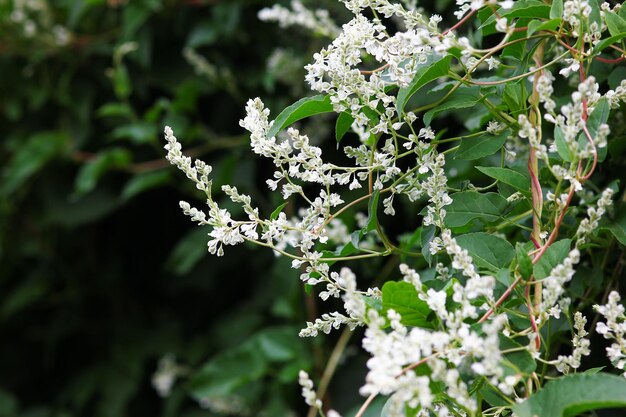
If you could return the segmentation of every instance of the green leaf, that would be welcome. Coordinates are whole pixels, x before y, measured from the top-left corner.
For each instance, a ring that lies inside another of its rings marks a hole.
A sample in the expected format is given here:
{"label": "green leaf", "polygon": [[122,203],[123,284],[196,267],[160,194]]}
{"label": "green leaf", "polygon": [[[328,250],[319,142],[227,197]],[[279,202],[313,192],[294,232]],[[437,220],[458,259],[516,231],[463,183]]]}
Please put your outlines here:
{"label": "green leaf", "polygon": [[[594,139],[600,126],[608,121],[610,111],[610,107],[606,98],[601,98],[598,102],[592,113],[589,116],[587,122],[587,128],[592,138]],[[597,149],[598,155],[598,161],[601,162],[606,158],[607,152],[607,146]],[[583,131],[578,139],[582,146],[588,142],[588,139]]]}
{"label": "green leaf", "polygon": [[[514,2],[513,6],[509,9],[504,9],[500,8],[498,11],[498,15],[506,17],[510,21],[514,18],[552,18],[551,13],[550,6],[538,0],[519,0]],[[496,17],[493,13],[481,26],[479,30],[484,27],[489,25],[495,23]]]}
{"label": "green leaf", "polygon": [[270,220],[274,220],[277,219],[280,213],[283,209],[289,202],[287,201],[280,205],[272,212],[270,216]]}
{"label": "green leaf", "polygon": [[480,171],[489,176],[501,182],[511,186],[517,190],[525,194],[530,194],[530,178],[518,172],[508,168],[492,167],[475,167]]}
{"label": "green leaf", "polygon": [[269,362],[284,362],[295,358],[299,352],[301,344],[297,329],[290,326],[282,326],[264,329],[255,335],[254,341],[259,345],[259,353],[263,354]]}
{"label": "green leaf", "polygon": [[563,12],[563,0],[553,0],[552,3],[549,14],[550,19],[555,19],[562,18]]}
{"label": "green leaf", "polygon": [[396,102],[396,106],[398,114],[402,114],[405,106],[410,97],[414,95],[419,89],[429,82],[448,74],[450,64],[452,57],[449,55],[443,56],[432,54],[428,56],[427,61],[418,68],[414,77],[410,84],[407,86],[399,89]]}
{"label": "green leaf", "polygon": [[113,69],[113,83],[115,94],[118,99],[123,100],[127,99],[130,95],[131,91],[131,84],[130,77],[126,68],[125,64],[121,64]]}
{"label": "green leaf", "polygon": [[137,122],[130,124],[117,127],[112,133],[112,138],[118,140],[128,140],[135,144],[140,144],[153,143],[158,141],[159,135],[155,124],[148,122]]}
{"label": "green leaf", "polygon": [[592,55],[594,55],[598,54],[603,50],[611,45],[612,45],[620,41],[625,38],[626,38],[626,31],[623,32],[605,39],[601,41],[596,45],[594,47],[592,50]]}
{"label": "green leaf", "polygon": [[[528,375],[535,371],[537,363],[530,353],[525,349],[517,351],[511,352],[504,354],[502,362],[501,360],[505,375],[516,375],[521,373],[524,375]],[[500,350],[510,350],[522,348],[522,345],[507,337],[501,334],[499,335],[500,343]]]}
{"label": "green leaf", "polygon": [[506,104],[509,108],[512,113],[518,114],[526,109],[527,105],[528,93],[523,82],[514,82],[516,83],[506,84],[503,91],[502,99]]}
{"label": "green leaf", "polygon": [[612,36],[616,36],[626,31],[626,21],[621,17],[613,12],[608,11],[604,13],[606,21],[609,31]]}
{"label": "green leaf", "polygon": [[133,109],[129,105],[125,103],[118,103],[114,102],[112,103],[108,103],[102,106],[98,109],[96,113],[98,117],[121,117],[129,119],[133,117],[134,113]]}
{"label": "green leaf", "polygon": [[507,202],[505,198],[496,193],[479,193],[472,191],[467,191],[456,193],[451,195],[453,202],[445,208],[447,213],[444,222],[448,227],[459,227],[467,225],[471,221],[477,219],[487,222],[492,222],[500,219],[503,212],[507,206]]}
{"label": "green leaf", "polygon": [[591,7],[591,11],[589,15],[589,22],[591,23],[595,23],[600,27],[602,23],[600,8],[599,2],[596,0],[588,0],[589,6]]}
{"label": "green leaf", "polygon": [[[528,24],[528,36],[530,36],[536,32],[544,30],[549,30],[553,31],[557,29],[560,25],[562,23],[562,19],[559,14],[559,18],[551,18],[549,21],[533,20]],[[555,2],[553,2],[554,7]]]}
{"label": "green leaf", "polygon": [[337,119],[335,127],[335,135],[336,141],[338,144],[348,131],[350,131],[352,123],[354,122],[354,118],[352,116],[349,112],[342,112]]}
{"label": "green leaf", "polygon": [[429,266],[432,264],[432,260],[433,256],[430,251],[430,244],[434,238],[435,232],[435,225],[427,225],[429,226],[424,226],[420,237],[422,250],[421,251],[423,255],[425,260],[428,262]]}
{"label": "green leaf", "polygon": [[[501,57],[512,57],[521,62],[524,60],[524,56],[528,53],[526,46],[527,40],[526,42],[527,35],[526,30],[522,30],[513,33],[509,39],[510,44],[502,50]],[[521,20],[515,26],[521,27],[526,26]]]}
{"label": "green leaf", "polygon": [[572,417],[591,410],[618,407],[626,407],[626,379],[606,373],[599,373],[594,375],[582,374],[568,375],[547,383],[545,387],[520,404],[513,406],[514,413],[519,417]]}
{"label": "green leaf", "polygon": [[351,238],[351,242],[354,248],[359,248],[359,243],[366,234],[376,229],[378,223],[377,214],[379,195],[379,190],[375,190],[372,194],[369,200],[368,205],[368,217],[367,224],[361,229],[352,233]]}
{"label": "green leaf", "polygon": [[50,287],[50,283],[44,279],[27,279],[20,285],[13,289],[3,300],[3,302],[0,308],[0,317],[5,320],[11,316],[28,308],[49,296]]}
{"label": "green leaf", "polygon": [[377,214],[378,203],[380,191],[376,189],[373,193],[369,200],[368,205],[368,220],[366,225],[364,228],[364,232],[366,233],[376,229],[378,223]]}
{"label": "green leaf", "polygon": [[268,131],[267,136],[271,138],[275,136],[279,132],[297,121],[318,114],[332,112],[333,110],[329,95],[317,95],[301,99],[284,109],[278,116],[271,127]]}
{"label": "green leaf", "polygon": [[546,251],[538,262],[534,265],[533,270],[535,278],[540,279],[546,278],[554,267],[563,262],[563,261],[569,254],[571,243],[571,239],[563,239],[552,244]]}
{"label": "green leaf", "polygon": [[467,250],[472,257],[476,266],[496,272],[501,269],[508,267],[515,256],[515,250],[509,242],[497,236],[482,232],[464,234],[456,237],[456,240],[460,246]]}
{"label": "green leaf", "polygon": [[448,99],[439,105],[425,113],[423,117],[424,124],[428,126],[436,115],[448,110],[456,110],[464,108],[470,108],[475,106],[477,102],[481,99],[480,94],[480,88],[476,85],[471,87],[461,87],[454,92]]}
{"label": "green leaf", "polygon": [[626,211],[621,211],[619,217],[612,221],[607,225],[602,227],[602,229],[609,230],[618,241],[624,246],[626,246]]}
{"label": "green leaf", "polygon": [[490,385],[486,385],[479,390],[479,394],[484,398],[487,403],[494,407],[501,407],[510,406],[510,402],[506,401],[504,394],[500,393],[496,388],[489,384]]}
{"label": "green leaf", "polygon": [[65,133],[53,131],[38,133],[24,140],[10,161],[2,164],[2,173],[0,185],[0,191],[3,195],[8,196],[19,189],[33,176],[39,171],[51,160],[57,155],[62,152],[69,138]]}
{"label": "green leaf", "polygon": [[510,133],[510,130],[506,130],[499,134],[495,135],[487,133],[477,138],[470,138],[462,140],[459,148],[454,155],[454,159],[473,160],[494,154],[501,149]]}
{"label": "green leaf", "polygon": [[571,162],[574,160],[574,156],[573,152],[565,141],[562,130],[559,126],[555,126],[554,132],[554,136],[555,142],[557,148],[557,152],[562,159],[567,162]]}
{"label": "green leaf", "polygon": [[517,242],[515,247],[517,261],[518,265],[518,269],[522,277],[527,280],[530,278],[533,272],[533,268],[532,261],[528,253],[526,245],[521,242]]}
{"label": "green leaf", "polygon": [[246,343],[219,355],[205,364],[201,369],[190,378],[189,385],[192,396],[197,399],[208,397],[223,396],[227,396],[233,393],[239,388],[262,377],[266,372],[267,364],[262,355],[258,355],[258,347],[256,343]]}
{"label": "green leaf", "polygon": [[603,370],[606,367],[604,366],[600,366],[602,367],[597,367],[588,369],[584,371],[584,374],[588,374],[591,375],[596,374]]}
{"label": "green leaf", "polygon": [[93,190],[96,186],[100,178],[107,172],[111,170],[127,166],[131,161],[131,154],[127,149],[119,148],[112,148],[100,152],[95,158],[82,166],[77,175],[75,182],[75,192],[79,195],[85,194]]}
{"label": "green leaf", "polygon": [[401,315],[401,323],[407,326],[412,326],[426,328],[431,328],[432,326],[428,320],[428,317],[431,311],[426,302],[419,298],[416,288],[410,283],[403,281],[396,282],[394,281],[387,281],[382,288],[382,306],[385,313],[390,309],[392,309]]}
{"label": "green leaf", "polygon": [[178,242],[170,254],[165,263],[166,268],[175,274],[180,276],[185,275],[190,272],[199,261],[208,255],[207,246],[207,235],[209,231],[206,227],[194,227],[182,238]]}
{"label": "green leaf", "polygon": [[209,19],[197,25],[189,32],[186,42],[186,46],[193,49],[212,44],[219,39],[219,32]]}
{"label": "green leaf", "polygon": [[158,171],[156,172],[149,172],[137,175],[127,182],[121,194],[122,199],[128,200],[137,195],[146,191],[162,186],[170,182],[171,178],[170,171]]}

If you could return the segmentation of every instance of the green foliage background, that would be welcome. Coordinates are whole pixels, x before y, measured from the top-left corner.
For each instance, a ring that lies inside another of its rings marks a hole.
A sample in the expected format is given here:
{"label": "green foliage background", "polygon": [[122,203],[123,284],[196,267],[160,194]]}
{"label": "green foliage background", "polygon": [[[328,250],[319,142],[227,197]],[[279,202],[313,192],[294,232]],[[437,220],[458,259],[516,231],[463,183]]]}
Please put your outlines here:
{"label": "green foliage background", "polygon": [[[302,61],[324,42],[297,30],[288,33],[273,24],[258,21],[257,11],[274,3],[266,0],[191,1],[139,0],[129,1],[37,1],[44,9],[25,13],[38,30],[29,36],[14,14],[19,2],[0,2],[0,301],[0,416],[209,416],[220,407],[205,399],[221,398],[255,415],[284,415],[303,407],[296,382],[298,369],[312,369],[314,353],[323,356],[323,351],[299,340],[297,333],[305,320],[304,293],[296,272],[269,252],[236,247],[223,259],[206,256],[206,231],[195,227],[179,212],[178,199],[197,200],[194,190],[164,159],[162,127],[170,124],[192,152],[213,164],[218,182],[235,184],[269,208],[265,184],[256,178],[264,166],[249,154],[246,136],[238,125],[247,98],[258,95],[280,109],[304,90]],[[169,354],[191,371],[166,399],[160,399],[150,383],[160,357]],[[291,67],[268,70],[267,61],[276,46],[288,46]],[[188,47],[211,63],[216,72],[198,73],[182,53]],[[58,44],[55,24],[67,28],[68,43]]]}

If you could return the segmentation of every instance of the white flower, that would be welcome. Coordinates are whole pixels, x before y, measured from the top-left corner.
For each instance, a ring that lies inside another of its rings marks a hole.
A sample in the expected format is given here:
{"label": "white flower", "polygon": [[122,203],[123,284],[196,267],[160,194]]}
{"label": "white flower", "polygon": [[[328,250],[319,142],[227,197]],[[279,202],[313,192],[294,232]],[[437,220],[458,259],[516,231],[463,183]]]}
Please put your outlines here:
{"label": "white flower", "polygon": [[[624,370],[626,363],[626,316],[624,315],[625,309],[620,303],[621,298],[618,292],[612,291],[609,295],[607,305],[594,305],[594,309],[605,318],[606,323],[598,322],[596,330],[599,334],[603,335],[605,339],[613,339],[614,343],[610,347],[606,348],[607,356],[617,369]],[[622,374],[626,377],[626,371]]]}
{"label": "white flower", "polygon": [[302,395],[307,405],[321,409],[322,405],[322,401],[318,398],[314,390],[314,384],[307,373],[303,370],[300,370],[299,375],[298,381],[302,388]]}

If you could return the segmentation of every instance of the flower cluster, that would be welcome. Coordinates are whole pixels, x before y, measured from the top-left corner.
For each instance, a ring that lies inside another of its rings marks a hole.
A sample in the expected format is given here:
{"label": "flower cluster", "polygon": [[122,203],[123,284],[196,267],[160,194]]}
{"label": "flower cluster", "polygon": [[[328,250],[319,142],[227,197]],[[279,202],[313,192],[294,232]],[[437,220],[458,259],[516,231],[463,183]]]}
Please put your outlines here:
{"label": "flower cluster", "polygon": [[621,299],[619,293],[612,291],[609,295],[607,304],[603,305],[595,305],[594,309],[600,313],[605,318],[606,322],[598,322],[596,328],[596,332],[604,336],[604,338],[614,340],[610,347],[606,348],[607,355],[616,368],[622,370],[625,378],[626,376],[626,322],[625,309],[623,305],[619,304]]}
{"label": "flower cluster", "polygon": [[586,337],[588,334],[584,327],[588,320],[580,312],[576,312],[574,316],[574,328],[576,331],[572,340],[573,352],[571,355],[565,356],[560,355],[555,362],[553,362],[559,372],[567,374],[572,369],[577,370],[580,366],[582,357],[590,354],[590,341]]}
{"label": "flower cluster", "polygon": [[276,21],[281,27],[298,26],[303,27],[328,37],[334,37],[338,35],[339,29],[330,17],[328,10],[320,9],[313,11],[308,9],[298,0],[292,0],[290,5],[291,9],[279,5],[275,5],[270,8],[264,8],[258,14],[259,19],[265,21]]}

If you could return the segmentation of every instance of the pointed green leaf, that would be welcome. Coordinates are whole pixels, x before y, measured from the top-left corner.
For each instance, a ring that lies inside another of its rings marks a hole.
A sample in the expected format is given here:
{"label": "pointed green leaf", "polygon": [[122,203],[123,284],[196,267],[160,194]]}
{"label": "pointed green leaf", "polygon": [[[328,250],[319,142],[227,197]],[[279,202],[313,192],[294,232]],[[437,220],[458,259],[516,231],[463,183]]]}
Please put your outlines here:
{"label": "pointed green leaf", "polygon": [[601,228],[610,231],[613,235],[622,245],[626,246],[626,211],[621,211],[619,217],[612,221],[607,225]]}
{"label": "pointed green leaf", "polygon": [[612,36],[616,36],[626,31],[626,21],[621,17],[613,12],[606,11],[604,13],[609,32]]}
{"label": "pointed green leaf", "polygon": [[20,147],[17,148],[15,153],[9,161],[3,160],[0,175],[0,192],[3,196],[7,196],[18,190],[32,177],[36,174],[50,161],[63,151],[69,140],[69,136],[65,133],[61,132],[53,131],[48,132],[44,131],[24,139]]}
{"label": "pointed green leaf", "polygon": [[601,41],[596,45],[593,47],[592,51],[592,55],[595,55],[599,53],[609,46],[614,44],[620,41],[625,38],[626,38],[626,31],[623,32],[605,39]]}
{"label": "pointed green leaf", "polygon": [[270,216],[270,220],[274,220],[277,219],[280,213],[283,209],[283,208],[290,202],[286,201],[285,202],[281,204],[272,212]]}
{"label": "pointed green leaf", "polygon": [[410,84],[406,87],[403,87],[399,89],[396,102],[396,106],[398,114],[402,114],[405,106],[410,97],[418,91],[422,87],[429,82],[434,80],[437,78],[447,75],[452,57],[450,55],[446,56],[442,56],[433,54],[428,56],[427,61],[418,68],[414,77]]}
{"label": "pointed green leaf", "polygon": [[114,129],[111,135],[112,138],[116,140],[127,140],[135,144],[144,144],[157,142],[159,137],[156,125],[150,122],[140,121],[133,123],[120,126]]}
{"label": "pointed green leaf", "polygon": [[427,225],[429,226],[424,226],[420,237],[421,241],[421,247],[422,247],[421,251],[423,255],[425,260],[428,262],[429,266],[432,264],[432,260],[433,256],[430,251],[430,244],[434,238],[435,232],[435,225]]}
{"label": "pointed green leaf", "polygon": [[[501,362],[502,363],[505,375],[515,375],[521,373],[525,375],[528,375],[535,371],[537,365],[536,361],[528,351],[528,350],[523,349],[511,352],[505,354]],[[500,350],[511,350],[521,348],[522,345],[511,339],[501,334],[499,335],[500,343]]]}
{"label": "pointed green leaf", "polygon": [[[506,17],[510,21],[514,18],[543,18],[547,19],[548,17],[553,18],[550,14],[551,10],[550,6],[538,0],[517,0],[510,9],[506,9],[500,8],[497,15]],[[491,24],[494,24],[496,20],[496,15],[492,14],[481,26],[479,30]]]}
{"label": "pointed green leaf", "polygon": [[531,276],[533,272],[533,268],[532,261],[529,255],[525,244],[517,241],[515,251],[516,249],[516,253],[518,268],[519,272],[524,279],[528,280]]}
{"label": "pointed green leaf", "polygon": [[365,227],[365,232],[371,231],[375,229],[378,223],[377,216],[377,212],[379,196],[379,190],[375,190],[369,200],[368,207],[368,221]]}
{"label": "pointed green leaf", "polygon": [[342,112],[337,119],[335,129],[335,134],[336,142],[339,143],[344,136],[351,128],[351,126],[354,121],[354,119],[349,112]]}
{"label": "pointed green leaf", "polygon": [[515,250],[509,242],[497,236],[482,232],[464,234],[456,237],[457,243],[469,252],[473,259],[475,264],[479,267],[488,269],[495,272],[503,268],[508,267],[515,255]]}
{"label": "pointed green leaf", "polygon": [[[530,36],[536,32],[543,30],[549,30],[553,31],[557,29],[560,25],[562,23],[562,19],[559,14],[559,18],[552,18],[548,21],[536,20],[532,20],[528,25],[528,36]],[[554,7],[554,1],[553,4]]]}
{"label": "pointed green leaf", "polygon": [[571,162],[574,160],[574,156],[573,152],[565,141],[562,130],[559,126],[555,126],[554,132],[554,136],[555,142],[557,148],[557,152],[562,159],[567,162]]}
{"label": "pointed green leaf", "polygon": [[525,194],[530,194],[530,178],[517,171],[508,168],[492,167],[475,167],[480,171],[492,178],[511,186],[517,190]]}
{"label": "pointed green leaf", "polygon": [[619,407],[626,407],[626,379],[606,373],[598,373],[596,374],[578,374],[565,376],[547,383],[545,387],[520,404],[513,406],[514,413],[519,417],[573,417],[590,410]]}
{"label": "pointed green leaf", "polygon": [[203,365],[189,380],[189,388],[192,396],[199,400],[205,397],[226,396],[233,394],[239,388],[262,377],[267,371],[268,364],[263,356],[259,354],[259,346],[255,343],[246,343],[220,354]]}
{"label": "pointed green leaf", "polygon": [[128,104],[124,103],[110,102],[112,103],[107,103],[102,106],[97,110],[96,115],[99,117],[121,117],[130,119],[134,116],[134,111]]}
{"label": "pointed green leaf", "polygon": [[492,222],[501,218],[501,216],[507,205],[506,199],[498,194],[494,193],[479,193],[472,191],[466,191],[457,193],[451,195],[453,202],[445,208],[447,213],[444,222],[448,227],[461,227],[466,225],[471,221],[477,219],[487,222]]}
{"label": "pointed green leaf", "polygon": [[476,85],[471,87],[462,87],[456,90],[447,100],[425,113],[423,117],[424,124],[428,126],[436,115],[448,110],[455,110],[474,107],[481,98],[480,95],[480,88]]}
{"label": "pointed green leaf", "polygon": [[301,99],[284,109],[278,116],[269,130],[267,136],[271,138],[275,136],[279,132],[297,121],[318,114],[331,112],[333,111],[333,107],[330,101],[330,96],[326,95],[317,95]]}
{"label": "pointed green leaf", "polygon": [[94,159],[83,165],[79,171],[75,181],[75,190],[78,195],[81,195],[91,191],[95,188],[100,178],[108,171],[126,166],[131,162],[132,155],[127,149],[121,148],[112,148],[100,152]]}
{"label": "pointed green leaf", "polygon": [[[594,139],[600,126],[608,121],[610,111],[610,107],[606,98],[601,98],[598,102],[595,108],[588,118],[587,125],[588,130],[592,138]],[[607,147],[597,148],[598,156],[598,161],[601,162],[606,158],[607,152]],[[583,146],[588,143],[588,139],[583,131],[579,136],[579,143]]]}
{"label": "pointed green leaf", "polygon": [[550,19],[553,19],[562,18],[563,12],[563,0],[553,0],[551,6],[549,15]]}
{"label": "pointed green leaf", "polygon": [[427,328],[431,328],[432,324],[427,320],[431,311],[426,302],[419,298],[416,288],[410,283],[403,281],[387,281],[382,288],[382,306],[385,313],[391,308],[401,316],[401,321],[403,325]]}
{"label": "pointed green leaf", "polygon": [[569,253],[571,244],[571,239],[563,239],[552,244],[546,251],[538,262],[534,265],[533,270],[535,278],[540,279],[546,278],[554,267],[561,263]]}
{"label": "pointed green leaf", "polygon": [[141,193],[168,183],[171,178],[171,171],[165,171],[148,172],[136,175],[126,183],[121,194],[122,199],[127,200]]}
{"label": "pointed green leaf", "polygon": [[454,159],[473,160],[492,155],[501,149],[510,133],[510,130],[506,130],[499,134],[495,135],[487,133],[477,138],[471,138],[462,140],[459,148],[454,155]]}
{"label": "pointed green leaf", "polygon": [[351,242],[354,247],[357,248],[359,247],[359,243],[366,234],[376,229],[378,223],[377,214],[379,195],[380,191],[376,189],[372,194],[369,200],[368,205],[368,217],[367,224],[361,229],[352,233],[351,236]]}

